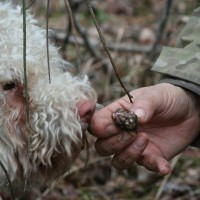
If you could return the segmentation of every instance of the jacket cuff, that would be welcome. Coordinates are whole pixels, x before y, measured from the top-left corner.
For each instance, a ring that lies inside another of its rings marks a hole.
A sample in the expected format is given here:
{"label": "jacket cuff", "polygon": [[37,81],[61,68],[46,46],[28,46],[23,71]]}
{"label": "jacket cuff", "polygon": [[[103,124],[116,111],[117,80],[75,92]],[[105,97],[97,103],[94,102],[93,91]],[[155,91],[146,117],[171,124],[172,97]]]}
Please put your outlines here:
{"label": "jacket cuff", "polygon": [[196,85],[196,84],[185,81],[180,79],[166,78],[164,79],[163,79],[159,82],[164,83],[168,83],[181,87],[190,91],[198,95],[199,97],[200,95],[200,85]]}

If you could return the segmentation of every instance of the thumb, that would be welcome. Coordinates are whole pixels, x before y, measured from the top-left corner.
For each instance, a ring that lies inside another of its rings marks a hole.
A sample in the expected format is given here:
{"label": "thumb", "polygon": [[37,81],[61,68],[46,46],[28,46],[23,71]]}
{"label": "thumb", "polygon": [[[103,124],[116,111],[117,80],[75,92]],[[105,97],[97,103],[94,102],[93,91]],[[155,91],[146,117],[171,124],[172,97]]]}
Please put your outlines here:
{"label": "thumb", "polygon": [[155,99],[147,98],[147,99],[143,100],[145,99],[139,99],[134,101],[132,106],[130,110],[134,112],[138,117],[139,122],[141,123],[145,123],[149,121],[155,113],[158,108],[158,103],[157,105]]}

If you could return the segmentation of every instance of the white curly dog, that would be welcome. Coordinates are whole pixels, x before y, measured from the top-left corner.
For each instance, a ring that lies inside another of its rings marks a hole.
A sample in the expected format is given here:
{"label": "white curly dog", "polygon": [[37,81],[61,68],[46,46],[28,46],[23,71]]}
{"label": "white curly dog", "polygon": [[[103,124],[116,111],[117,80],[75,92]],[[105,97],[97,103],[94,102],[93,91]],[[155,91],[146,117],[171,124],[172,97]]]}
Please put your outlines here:
{"label": "white curly dog", "polygon": [[[27,33],[26,52],[28,91],[29,100],[28,104],[29,110],[29,118],[27,118],[26,111],[26,101],[24,76],[23,53],[23,21],[22,8],[19,6],[14,7],[9,3],[0,3],[0,160],[8,172],[11,181],[18,180],[22,181],[27,180],[42,182],[49,182],[57,180],[63,177],[79,154],[83,146],[84,132],[87,128],[90,119],[95,109],[96,96],[95,92],[89,84],[86,76],[81,78],[77,76],[72,76],[68,71],[68,69],[64,70],[63,62],[58,53],[58,49],[53,44],[49,44],[49,52],[51,72],[51,83],[49,83],[48,72],[46,42],[46,31],[36,26],[37,22],[29,12],[26,13],[26,26]],[[0,166],[0,185],[4,187],[8,181],[2,168]]]}

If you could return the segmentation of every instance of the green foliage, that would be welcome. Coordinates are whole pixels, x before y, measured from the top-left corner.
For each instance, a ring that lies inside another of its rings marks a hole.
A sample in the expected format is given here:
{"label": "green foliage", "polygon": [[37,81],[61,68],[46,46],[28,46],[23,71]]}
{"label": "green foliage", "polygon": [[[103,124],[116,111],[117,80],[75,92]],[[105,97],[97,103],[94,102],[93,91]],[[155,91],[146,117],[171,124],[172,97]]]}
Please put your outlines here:
{"label": "green foliage", "polygon": [[94,200],[94,198],[92,198],[91,194],[83,189],[80,189],[81,198],[84,200]]}
{"label": "green foliage", "polygon": [[[105,22],[110,19],[109,18],[109,17],[104,10],[99,8],[100,9],[94,9],[94,12],[97,19],[100,24]],[[90,14],[88,10],[87,9],[81,14],[83,14],[82,17],[88,20],[89,24],[92,25],[93,23],[93,21]]]}
{"label": "green foliage", "polygon": [[96,15],[97,18],[100,23],[102,23],[108,20],[108,16],[103,9],[98,9]]}
{"label": "green foliage", "polygon": [[134,16],[146,15],[150,13],[151,11],[152,13],[152,11],[151,7],[143,6],[137,6],[139,7],[135,7],[134,12]]}

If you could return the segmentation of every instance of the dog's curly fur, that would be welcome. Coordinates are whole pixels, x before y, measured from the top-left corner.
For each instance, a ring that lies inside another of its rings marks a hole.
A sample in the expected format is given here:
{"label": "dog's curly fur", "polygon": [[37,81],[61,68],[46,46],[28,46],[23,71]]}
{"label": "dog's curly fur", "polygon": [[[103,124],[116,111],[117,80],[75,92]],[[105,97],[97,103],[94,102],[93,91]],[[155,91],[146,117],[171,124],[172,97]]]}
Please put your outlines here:
{"label": "dog's curly fur", "polygon": [[[29,101],[29,121],[26,117],[26,108],[24,86],[23,51],[23,23],[22,10],[20,6],[13,7],[10,3],[0,3],[0,160],[8,171],[11,180],[20,179],[27,179],[30,177],[42,177],[43,181],[47,180],[54,181],[62,177],[69,169],[71,165],[80,152],[83,142],[83,136],[80,118],[77,112],[77,104],[86,100],[96,101],[96,96],[94,91],[89,84],[86,76],[81,78],[77,76],[72,76],[67,70],[64,74],[63,62],[58,53],[58,49],[53,44],[49,44],[49,48],[51,72],[51,84],[49,84],[46,48],[46,31],[37,26],[37,22],[29,12],[26,13],[27,38],[26,49],[27,53],[26,57]],[[4,172],[0,169],[0,174],[1,186],[7,183]]]}

